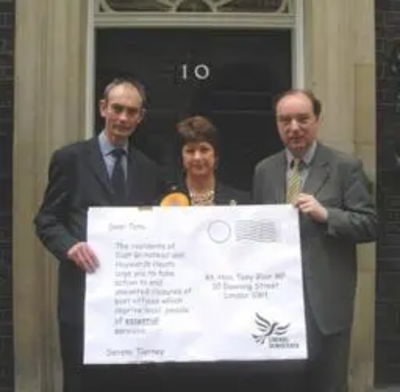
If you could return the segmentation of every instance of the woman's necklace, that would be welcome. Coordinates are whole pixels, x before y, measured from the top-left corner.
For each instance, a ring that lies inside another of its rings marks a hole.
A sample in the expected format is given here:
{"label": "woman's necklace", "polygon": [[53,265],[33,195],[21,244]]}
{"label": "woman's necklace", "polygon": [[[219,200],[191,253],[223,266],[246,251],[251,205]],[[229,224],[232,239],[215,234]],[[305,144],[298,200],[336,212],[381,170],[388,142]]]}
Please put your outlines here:
{"label": "woman's necklace", "polygon": [[215,193],[213,189],[201,192],[197,192],[189,191],[189,193],[192,203],[192,205],[199,206],[213,205],[214,203],[214,195]]}

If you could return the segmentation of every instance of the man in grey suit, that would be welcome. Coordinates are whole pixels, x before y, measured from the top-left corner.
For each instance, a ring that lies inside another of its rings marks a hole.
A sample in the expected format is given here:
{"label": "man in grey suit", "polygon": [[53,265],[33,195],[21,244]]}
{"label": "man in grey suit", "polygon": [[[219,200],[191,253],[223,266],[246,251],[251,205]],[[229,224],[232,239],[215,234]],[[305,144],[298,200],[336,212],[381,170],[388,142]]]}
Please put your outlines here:
{"label": "man in grey suit", "polygon": [[306,318],[309,353],[309,359],[298,366],[284,365],[285,371],[279,377],[285,385],[285,392],[296,391],[319,392],[347,392],[347,370],[355,292],[357,280],[356,244],[374,241],[376,237],[377,219],[368,181],[358,159],[327,147],[317,141],[317,134],[321,119],[321,103],[309,90],[293,89],[280,95],[275,103],[276,122],[280,137],[285,147],[283,151],[263,160],[256,166],[253,181],[253,201],[258,204],[292,203],[299,211]]}

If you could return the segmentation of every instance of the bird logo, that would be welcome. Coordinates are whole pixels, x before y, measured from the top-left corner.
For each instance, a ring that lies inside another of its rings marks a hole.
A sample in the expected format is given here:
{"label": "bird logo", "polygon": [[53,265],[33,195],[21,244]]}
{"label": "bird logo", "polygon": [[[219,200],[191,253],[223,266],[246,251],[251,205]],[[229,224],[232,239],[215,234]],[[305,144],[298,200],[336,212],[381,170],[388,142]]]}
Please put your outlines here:
{"label": "bird logo", "polygon": [[266,319],[256,312],[255,315],[255,323],[260,333],[256,334],[251,334],[256,343],[261,345],[265,343],[266,339],[271,336],[281,336],[286,334],[290,325],[290,324],[283,325],[279,325],[277,321],[271,322]]}

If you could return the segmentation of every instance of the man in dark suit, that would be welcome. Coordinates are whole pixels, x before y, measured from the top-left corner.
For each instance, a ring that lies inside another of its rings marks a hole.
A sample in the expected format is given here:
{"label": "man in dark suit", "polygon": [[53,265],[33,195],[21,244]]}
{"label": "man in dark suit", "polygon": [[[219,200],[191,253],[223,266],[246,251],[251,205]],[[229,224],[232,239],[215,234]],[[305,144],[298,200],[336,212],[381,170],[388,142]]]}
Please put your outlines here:
{"label": "man in dark suit", "polygon": [[155,204],[162,191],[161,186],[162,182],[156,165],[128,142],[130,137],[144,117],[145,91],[142,85],[132,80],[115,80],[106,87],[103,98],[100,102],[100,111],[105,123],[104,129],[98,136],[66,146],[54,152],[50,162],[48,183],[42,204],[34,220],[37,234],[44,245],[59,261],[58,315],[61,351],[64,379],[63,392],[83,392],[83,338],[85,278],[86,273],[94,273],[99,266],[98,260],[86,240],[87,214],[88,208],[92,206],[145,206]]}
{"label": "man in dark suit", "polygon": [[276,99],[275,108],[278,132],[286,149],[260,162],[255,169],[253,187],[254,202],[259,204],[291,203],[299,210],[306,317],[309,353],[309,359],[298,366],[284,365],[285,370],[280,380],[285,392],[296,391],[319,392],[347,392],[347,370],[357,271],[356,244],[375,241],[377,218],[368,182],[359,160],[341,152],[331,149],[317,141],[317,132],[320,124],[321,102],[308,90],[289,90]]}

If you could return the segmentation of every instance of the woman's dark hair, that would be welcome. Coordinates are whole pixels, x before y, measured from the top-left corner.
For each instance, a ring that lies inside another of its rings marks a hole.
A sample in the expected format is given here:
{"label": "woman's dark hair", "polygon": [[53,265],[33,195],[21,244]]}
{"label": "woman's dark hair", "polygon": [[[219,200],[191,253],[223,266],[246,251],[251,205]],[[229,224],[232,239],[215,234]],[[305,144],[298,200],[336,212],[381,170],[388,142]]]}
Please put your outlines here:
{"label": "woman's dark hair", "polygon": [[218,154],[218,150],[219,140],[217,128],[215,126],[210,120],[203,116],[197,115],[185,119],[179,122],[176,127],[178,135],[179,145],[180,149],[184,146],[189,143],[193,143],[206,142],[210,144],[214,149],[216,155]]}

